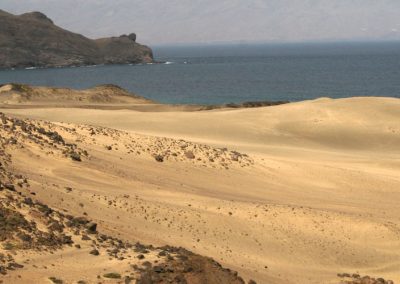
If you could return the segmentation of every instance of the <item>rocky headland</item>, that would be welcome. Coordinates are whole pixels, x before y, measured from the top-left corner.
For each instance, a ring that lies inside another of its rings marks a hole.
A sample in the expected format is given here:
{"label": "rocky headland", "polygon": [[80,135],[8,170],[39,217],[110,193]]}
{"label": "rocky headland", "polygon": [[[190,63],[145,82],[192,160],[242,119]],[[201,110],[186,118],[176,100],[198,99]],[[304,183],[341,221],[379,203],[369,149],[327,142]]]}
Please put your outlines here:
{"label": "rocky headland", "polygon": [[136,34],[124,35],[117,37],[105,38],[93,40],[61,28],[54,24],[52,20],[42,13],[38,12],[27,13],[20,15],[14,15],[0,10],[0,68],[50,67],[82,66],[87,65],[110,64],[128,64],[148,63],[153,62],[153,54],[150,48],[136,42]]}

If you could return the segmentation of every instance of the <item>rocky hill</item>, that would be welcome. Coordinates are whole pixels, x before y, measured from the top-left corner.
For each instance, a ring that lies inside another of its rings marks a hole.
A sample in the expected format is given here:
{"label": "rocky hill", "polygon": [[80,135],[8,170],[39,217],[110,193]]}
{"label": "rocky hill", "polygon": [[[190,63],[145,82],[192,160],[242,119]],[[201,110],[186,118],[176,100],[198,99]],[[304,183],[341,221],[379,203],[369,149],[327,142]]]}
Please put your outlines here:
{"label": "rocky hill", "polygon": [[109,84],[107,85],[101,85],[85,90],[77,90],[66,88],[61,88],[32,86],[21,84],[7,84],[3,85],[0,85],[0,105],[3,106],[30,105],[41,105],[45,104],[51,106],[82,105],[122,105],[126,106],[131,105],[150,104],[154,103],[153,101],[129,92],[117,86]]}
{"label": "rocky hill", "polygon": [[115,64],[136,63],[153,62],[153,56],[152,51],[149,47],[136,43],[136,34],[126,35],[116,37],[93,40],[72,32],[63,29],[55,25],[52,20],[45,15],[39,12],[26,13],[21,15],[14,15],[0,10],[0,68],[39,67],[76,66],[102,64]]}

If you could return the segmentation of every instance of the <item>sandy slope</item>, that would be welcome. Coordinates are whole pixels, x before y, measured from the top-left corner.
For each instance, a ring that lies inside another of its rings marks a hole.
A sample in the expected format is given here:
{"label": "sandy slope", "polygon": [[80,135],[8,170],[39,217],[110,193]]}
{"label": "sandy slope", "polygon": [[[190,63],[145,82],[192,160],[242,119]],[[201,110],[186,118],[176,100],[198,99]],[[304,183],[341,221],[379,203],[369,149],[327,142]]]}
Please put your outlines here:
{"label": "sandy slope", "polygon": [[[238,271],[247,279],[252,278],[261,283],[338,283],[337,273],[344,272],[375,276],[400,281],[400,136],[400,100],[388,98],[352,98],[339,100],[321,99],[265,108],[195,112],[142,112],[130,110],[108,110],[65,108],[45,108],[5,109],[0,111],[23,117],[60,122],[58,132],[89,152],[90,158],[78,164],[49,154],[37,157],[35,149],[16,150],[13,154],[15,167],[37,183],[31,187],[37,196],[53,206],[78,214],[85,212],[97,221],[102,229],[126,239],[143,241],[148,243],[180,245],[204,255],[211,256],[225,265]],[[214,149],[221,146],[247,154],[248,158],[240,157],[238,162],[229,152]],[[156,162],[153,154],[160,154],[165,157],[163,164]],[[189,150],[194,153],[195,159],[188,158],[184,152]],[[73,192],[65,193],[64,186],[72,186]],[[81,124],[98,126],[92,129]],[[76,133],[66,131],[74,128]],[[194,142],[183,142],[179,138]]]}

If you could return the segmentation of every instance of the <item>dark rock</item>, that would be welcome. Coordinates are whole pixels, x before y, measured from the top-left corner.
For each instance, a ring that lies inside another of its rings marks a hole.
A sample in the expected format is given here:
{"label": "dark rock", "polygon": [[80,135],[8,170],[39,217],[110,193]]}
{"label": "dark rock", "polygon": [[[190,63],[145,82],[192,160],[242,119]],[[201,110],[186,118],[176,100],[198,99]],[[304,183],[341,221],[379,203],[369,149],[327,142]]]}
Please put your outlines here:
{"label": "dark rock", "polygon": [[53,140],[54,142],[61,143],[65,143],[63,137],[56,132],[49,132],[48,134],[49,138]]}
{"label": "dark rock", "polygon": [[93,234],[95,234],[97,231],[97,224],[93,222],[91,222],[85,225],[85,226],[87,229],[88,233]]}
{"label": "dark rock", "polygon": [[33,205],[33,202],[31,198],[25,198],[24,201],[25,204],[30,206]]}
{"label": "dark rock", "polygon": [[288,101],[257,101],[255,102],[244,102],[240,104],[236,104],[232,103],[227,104],[218,106],[209,106],[209,109],[220,108],[226,107],[231,108],[255,108],[260,107],[273,106],[277,105],[286,104],[290,102]]}
{"label": "dark rock", "polygon": [[154,266],[153,269],[154,272],[159,273],[164,273],[165,271],[165,269],[163,267],[159,266]]}
{"label": "dark rock", "polygon": [[38,210],[43,213],[43,214],[47,216],[49,215],[54,211],[46,205],[38,202],[37,205]]}
{"label": "dark rock", "polygon": [[96,249],[94,249],[89,252],[89,253],[95,256],[98,256],[100,254],[98,250]]}
{"label": "dark rock", "polygon": [[20,264],[13,262],[12,262],[8,264],[8,269],[12,270],[17,269],[23,268],[24,266]]}
{"label": "dark rock", "polygon": [[52,283],[57,284],[63,284],[64,282],[64,281],[55,277],[49,277],[49,279]]}
{"label": "dark rock", "polygon": [[88,241],[92,239],[86,235],[82,235],[81,239],[85,241]]}
{"label": "dark rock", "polygon": [[176,254],[177,257],[162,264],[151,267],[151,262],[148,266],[143,264],[144,268],[139,270],[141,273],[136,283],[140,284],[155,283],[197,283],[230,284],[245,284],[242,278],[238,276],[236,272],[224,268],[212,259],[194,254],[182,248],[176,248],[168,246],[166,246],[157,249],[170,253]]}
{"label": "dark rock", "polygon": [[73,242],[71,236],[63,235],[62,234],[61,240],[63,244],[73,244]]}
{"label": "dark rock", "polygon": [[350,277],[352,276],[348,273],[342,273],[342,277]]}
{"label": "dark rock", "polygon": [[231,160],[234,161],[238,161],[240,156],[240,154],[235,152],[232,152],[231,155]]}
{"label": "dark rock", "polygon": [[166,256],[167,255],[166,251],[163,251],[159,252],[158,256]]}
{"label": "dark rock", "polygon": [[51,222],[48,226],[48,229],[52,231],[62,232],[64,228],[64,227],[61,223],[57,222],[53,221],[55,222]]}
{"label": "dark rock", "polygon": [[89,223],[89,219],[88,221],[85,217],[77,217],[73,218],[73,216],[71,220],[74,224],[80,225],[84,225],[88,223]]}
{"label": "dark rock", "polygon": [[189,159],[195,159],[195,156],[193,152],[191,151],[187,151],[183,154]]}
{"label": "dark rock", "polygon": [[78,162],[81,162],[81,157],[78,153],[74,152],[70,154],[71,159]]}
{"label": "dark rock", "polygon": [[154,157],[157,162],[163,162],[164,161],[164,157],[160,155],[155,155]]}
{"label": "dark rock", "polygon": [[142,263],[143,266],[147,268],[151,268],[152,267],[152,263],[148,261],[146,261]]}
{"label": "dark rock", "polygon": [[30,242],[32,239],[33,238],[29,235],[24,233],[21,233],[17,235],[19,239],[20,238],[22,241],[26,242]]}
{"label": "dark rock", "polygon": [[4,187],[9,190],[11,191],[15,191],[15,186],[12,184],[5,184]]}
{"label": "dark rock", "polygon": [[103,275],[103,277],[107,278],[116,279],[120,279],[121,277],[122,276],[118,273],[114,273],[114,272],[112,273],[108,273]]}

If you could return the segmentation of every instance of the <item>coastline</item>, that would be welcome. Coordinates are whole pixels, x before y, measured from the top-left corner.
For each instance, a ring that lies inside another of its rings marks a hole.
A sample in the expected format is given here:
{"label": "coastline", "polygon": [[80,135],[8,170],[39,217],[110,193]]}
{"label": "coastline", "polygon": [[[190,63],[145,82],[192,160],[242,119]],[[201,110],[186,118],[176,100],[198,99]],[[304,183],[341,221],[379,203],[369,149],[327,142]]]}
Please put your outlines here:
{"label": "coastline", "polygon": [[[0,104],[3,109],[22,108],[48,108],[55,107],[64,108],[73,107],[85,109],[107,109],[111,110],[128,109],[145,112],[154,111],[202,111],[218,109],[230,109],[253,108],[272,106],[290,103],[289,101],[250,101],[239,103],[213,104],[203,105],[205,104],[171,104],[161,103],[139,96],[124,89],[118,86],[110,84],[99,85],[85,90],[76,90],[69,88],[61,88],[34,86],[24,84],[6,83],[0,85]],[[105,100],[101,98],[103,92],[107,97]],[[52,98],[46,101],[43,97],[43,92],[47,98]],[[91,98],[88,99],[88,93]],[[72,97],[69,100],[68,96]]]}

